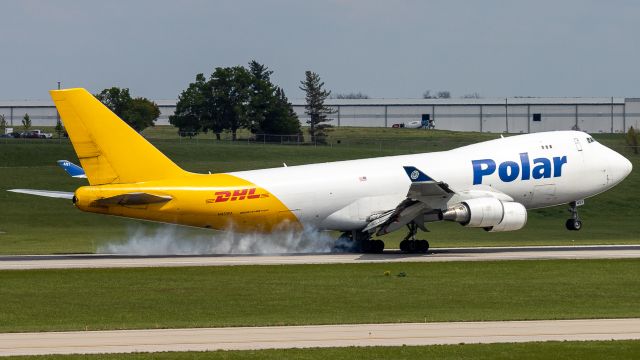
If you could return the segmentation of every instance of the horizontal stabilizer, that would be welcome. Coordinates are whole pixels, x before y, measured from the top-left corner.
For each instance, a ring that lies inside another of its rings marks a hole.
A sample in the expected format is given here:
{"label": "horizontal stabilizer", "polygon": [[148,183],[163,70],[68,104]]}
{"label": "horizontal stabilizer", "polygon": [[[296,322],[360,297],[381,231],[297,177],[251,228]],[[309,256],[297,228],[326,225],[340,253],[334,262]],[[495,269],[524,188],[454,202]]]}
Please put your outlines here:
{"label": "horizontal stabilizer", "polygon": [[16,193],[20,193],[39,196],[55,198],[72,199],[74,195],[74,192],[51,191],[45,190],[23,189],[11,189],[6,191],[8,191]]}
{"label": "horizontal stabilizer", "polygon": [[162,196],[145,193],[129,193],[101,199],[96,201],[100,205],[120,205],[124,206],[139,205],[143,205],[159,203],[168,202],[173,198],[170,196]]}

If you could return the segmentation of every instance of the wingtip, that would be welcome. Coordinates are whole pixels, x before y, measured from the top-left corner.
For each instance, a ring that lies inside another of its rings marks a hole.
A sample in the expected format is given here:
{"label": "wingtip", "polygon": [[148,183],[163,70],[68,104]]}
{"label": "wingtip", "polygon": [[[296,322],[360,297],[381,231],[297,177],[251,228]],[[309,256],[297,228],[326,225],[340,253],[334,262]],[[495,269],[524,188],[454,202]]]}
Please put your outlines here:
{"label": "wingtip", "polygon": [[413,183],[414,182],[433,181],[433,179],[423,172],[417,168],[413,166],[403,166],[404,169],[407,175]]}

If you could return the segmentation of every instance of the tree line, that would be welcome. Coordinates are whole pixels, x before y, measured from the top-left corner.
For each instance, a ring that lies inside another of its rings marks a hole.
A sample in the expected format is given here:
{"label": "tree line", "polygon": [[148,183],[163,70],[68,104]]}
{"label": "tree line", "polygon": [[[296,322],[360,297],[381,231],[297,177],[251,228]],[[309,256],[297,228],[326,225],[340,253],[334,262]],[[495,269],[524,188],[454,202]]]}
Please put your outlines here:
{"label": "tree line", "polygon": [[[179,96],[174,114],[169,117],[169,123],[178,128],[179,135],[192,137],[202,132],[213,132],[217,139],[221,139],[221,133],[225,131],[231,132],[233,141],[237,139],[238,129],[248,129],[257,139],[271,141],[269,135],[302,135],[300,122],[283,89],[272,82],[271,76],[274,72],[256,61],[251,61],[248,66],[218,67],[207,77],[202,73],[196,74],[195,79]],[[158,105],[149,99],[141,97],[132,97],[128,88],[111,87],[102,91],[94,96],[138,132],[154,124],[160,113]],[[328,115],[334,113],[333,109],[324,105],[324,101],[330,96],[331,92],[325,89],[319,75],[310,71],[306,71],[304,80],[300,81],[300,89],[304,91],[306,101],[305,112],[310,117],[306,122],[309,126],[308,132],[312,142],[323,143],[330,128]],[[366,96],[359,93],[360,98]]]}
{"label": "tree line", "polygon": [[264,65],[252,60],[246,68],[242,66],[226,67],[217,67],[207,79],[202,73],[196,75],[195,81],[191,83],[179,96],[174,115],[169,117],[169,122],[176,127],[183,136],[192,136],[202,132],[212,131],[218,139],[223,131],[227,130],[231,132],[233,141],[237,139],[237,131],[242,128],[248,129],[251,133],[260,135],[267,134],[301,134],[300,124],[291,104],[288,100],[283,89],[273,84],[270,78],[273,72]]}

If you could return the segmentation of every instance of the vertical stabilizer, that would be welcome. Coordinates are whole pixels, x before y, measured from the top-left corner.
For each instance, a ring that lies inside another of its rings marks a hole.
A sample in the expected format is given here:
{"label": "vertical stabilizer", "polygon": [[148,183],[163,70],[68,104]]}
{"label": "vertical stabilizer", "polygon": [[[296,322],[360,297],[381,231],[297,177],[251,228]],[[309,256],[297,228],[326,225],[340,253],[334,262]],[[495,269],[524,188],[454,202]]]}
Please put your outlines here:
{"label": "vertical stabilizer", "polygon": [[91,185],[126,183],[131,183],[179,177],[186,173],[87,91],[81,88],[56,90],[49,91],[59,112],[74,148],[89,181]]}

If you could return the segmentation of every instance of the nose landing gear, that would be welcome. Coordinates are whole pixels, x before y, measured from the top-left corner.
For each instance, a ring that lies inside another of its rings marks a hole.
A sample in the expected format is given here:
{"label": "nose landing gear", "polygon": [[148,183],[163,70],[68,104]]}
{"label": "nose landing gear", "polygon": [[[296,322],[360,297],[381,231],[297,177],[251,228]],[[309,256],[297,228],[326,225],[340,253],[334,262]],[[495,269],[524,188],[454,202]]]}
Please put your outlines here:
{"label": "nose landing gear", "polygon": [[582,221],[580,220],[577,207],[584,204],[584,200],[580,200],[569,203],[570,206],[568,211],[572,214],[570,219],[567,220],[565,224],[567,230],[575,231],[579,231],[582,227]]}

